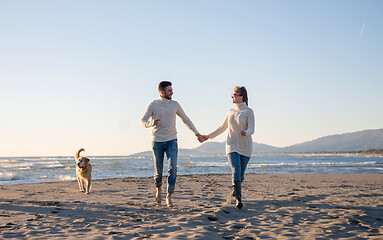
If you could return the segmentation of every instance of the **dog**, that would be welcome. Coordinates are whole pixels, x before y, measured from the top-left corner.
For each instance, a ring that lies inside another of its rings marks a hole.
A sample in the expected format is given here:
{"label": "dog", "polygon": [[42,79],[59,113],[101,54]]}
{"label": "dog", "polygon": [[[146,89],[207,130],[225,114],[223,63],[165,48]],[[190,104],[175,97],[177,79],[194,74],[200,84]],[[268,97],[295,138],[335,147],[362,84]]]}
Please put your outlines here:
{"label": "dog", "polygon": [[76,175],[78,182],[79,186],[79,190],[87,195],[90,191],[91,183],[91,176],[92,166],[90,163],[90,159],[86,157],[81,157],[79,156],[81,152],[86,150],[84,148],[80,148],[75,155],[76,165]]}

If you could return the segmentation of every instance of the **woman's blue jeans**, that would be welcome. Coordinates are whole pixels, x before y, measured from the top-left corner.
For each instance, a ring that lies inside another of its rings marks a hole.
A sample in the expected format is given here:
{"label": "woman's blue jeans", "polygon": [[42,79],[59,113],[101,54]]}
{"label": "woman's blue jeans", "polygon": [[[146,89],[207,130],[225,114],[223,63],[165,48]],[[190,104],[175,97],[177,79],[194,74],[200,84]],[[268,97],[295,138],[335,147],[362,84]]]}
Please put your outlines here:
{"label": "woman's blue jeans", "polygon": [[154,168],[154,179],[156,187],[162,187],[162,178],[164,157],[165,153],[168,160],[168,178],[167,193],[173,193],[175,188],[177,169],[178,147],[177,139],[164,142],[153,142],[153,146]]}
{"label": "woman's blue jeans", "polygon": [[251,158],[240,154],[236,152],[234,152],[227,154],[227,155],[232,171],[232,182],[234,186],[234,182],[239,181],[243,181],[244,179],[244,174],[248,163],[250,159]]}

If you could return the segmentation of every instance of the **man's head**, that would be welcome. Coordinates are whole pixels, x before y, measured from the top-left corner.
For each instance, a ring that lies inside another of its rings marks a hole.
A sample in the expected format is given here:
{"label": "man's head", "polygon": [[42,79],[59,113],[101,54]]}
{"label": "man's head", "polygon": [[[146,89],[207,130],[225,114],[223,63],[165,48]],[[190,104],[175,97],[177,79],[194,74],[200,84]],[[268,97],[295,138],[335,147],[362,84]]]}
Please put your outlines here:
{"label": "man's head", "polygon": [[163,81],[159,83],[158,89],[161,97],[165,98],[170,100],[171,99],[173,94],[172,83],[168,81]]}

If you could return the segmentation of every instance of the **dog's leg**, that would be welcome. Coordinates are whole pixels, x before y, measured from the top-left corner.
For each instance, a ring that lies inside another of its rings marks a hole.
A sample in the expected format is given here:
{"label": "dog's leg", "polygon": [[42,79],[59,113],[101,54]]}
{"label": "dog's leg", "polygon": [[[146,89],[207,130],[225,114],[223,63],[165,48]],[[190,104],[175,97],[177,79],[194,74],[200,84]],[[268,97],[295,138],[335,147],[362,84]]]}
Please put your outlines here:
{"label": "dog's leg", "polygon": [[81,176],[80,178],[80,190],[81,192],[85,192],[85,188],[84,183],[85,185],[84,180]]}
{"label": "dog's leg", "polygon": [[83,192],[83,190],[81,180],[77,174],[77,179],[79,187],[79,191],[82,192]]}
{"label": "dog's leg", "polygon": [[86,179],[82,178],[81,183],[82,181],[82,192],[86,192]]}
{"label": "dog's leg", "polygon": [[86,181],[86,192],[84,193],[88,194],[90,192],[91,180],[92,179],[90,179]]}

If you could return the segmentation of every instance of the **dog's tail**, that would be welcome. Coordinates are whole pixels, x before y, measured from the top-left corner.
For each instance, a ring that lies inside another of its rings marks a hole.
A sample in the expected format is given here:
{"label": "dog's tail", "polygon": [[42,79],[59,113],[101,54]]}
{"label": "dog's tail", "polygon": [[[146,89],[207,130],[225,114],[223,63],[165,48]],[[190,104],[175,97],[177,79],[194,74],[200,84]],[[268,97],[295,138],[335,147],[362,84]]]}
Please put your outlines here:
{"label": "dog's tail", "polygon": [[82,151],[86,151],[84,150],[86,149],[83,148],[79,149],[75,155],[75,159],[78,160],[79,156]]}

